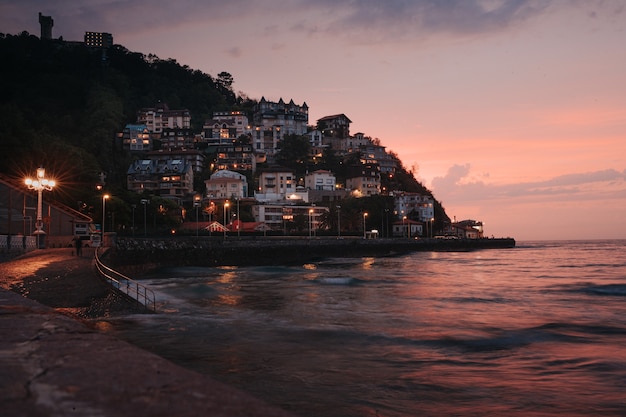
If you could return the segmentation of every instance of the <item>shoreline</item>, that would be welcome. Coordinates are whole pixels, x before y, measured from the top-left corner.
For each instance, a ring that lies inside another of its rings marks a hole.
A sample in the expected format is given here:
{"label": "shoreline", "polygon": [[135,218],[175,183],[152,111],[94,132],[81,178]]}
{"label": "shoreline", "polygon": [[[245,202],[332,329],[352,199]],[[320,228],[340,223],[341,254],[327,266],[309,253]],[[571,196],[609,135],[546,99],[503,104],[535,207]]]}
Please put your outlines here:
{"label": "shoreline", "polygon": [[[70,414],[109,417],[134,417],[139,415],[170,416],[226,415],[232,417],[294,417],[294,415],[264,402],[246,393],[191,370],[186,369],[148,351],[108,334],[106,320],[101,320],[118,313],[127,314],[133,311],[110,309],[94,309],[93,301],[108,300],[110,289],[93,269],[93,258],[86,253],[82,258],[71,255],[71,249],[39,249],[0,263],[0,349],[3,353],[0,358],[3,376],[0,380],[0,400],[7,415],[57,416]],[[123,299],[122,306],[130,307],[136,304]]]}

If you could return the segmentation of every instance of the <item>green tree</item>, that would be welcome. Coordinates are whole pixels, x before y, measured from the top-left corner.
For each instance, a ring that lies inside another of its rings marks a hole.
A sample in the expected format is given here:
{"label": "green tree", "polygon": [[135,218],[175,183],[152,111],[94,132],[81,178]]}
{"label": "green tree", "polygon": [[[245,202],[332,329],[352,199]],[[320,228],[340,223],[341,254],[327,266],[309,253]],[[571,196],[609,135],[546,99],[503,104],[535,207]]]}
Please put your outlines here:
{"label": "green tree", "polygon": [[306,136],[291,134],[286,136],[277,144],[278,150],[276,157],[276,161],[281,165],[288,168],[293,169],[298,177],[302,177],[306,171],[306,163],[309,161],[311,148],[310,142]]}

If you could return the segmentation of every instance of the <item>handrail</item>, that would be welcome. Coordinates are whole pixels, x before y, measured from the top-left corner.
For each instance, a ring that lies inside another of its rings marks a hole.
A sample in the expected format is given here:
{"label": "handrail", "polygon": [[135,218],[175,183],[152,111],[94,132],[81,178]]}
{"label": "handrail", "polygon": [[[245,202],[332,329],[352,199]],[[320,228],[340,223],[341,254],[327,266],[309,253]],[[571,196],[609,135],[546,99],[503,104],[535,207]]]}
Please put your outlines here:
{"label": "handrail", "polygon": [[95,255],[95,262],[96,268],[102,277],[106,279],[114,288],[134,299],[148,309],[156,313],[156,299],[153,291],[136,281],[119,272],[114,270],[103,263],[99,255],[99,248],[96,248]]}

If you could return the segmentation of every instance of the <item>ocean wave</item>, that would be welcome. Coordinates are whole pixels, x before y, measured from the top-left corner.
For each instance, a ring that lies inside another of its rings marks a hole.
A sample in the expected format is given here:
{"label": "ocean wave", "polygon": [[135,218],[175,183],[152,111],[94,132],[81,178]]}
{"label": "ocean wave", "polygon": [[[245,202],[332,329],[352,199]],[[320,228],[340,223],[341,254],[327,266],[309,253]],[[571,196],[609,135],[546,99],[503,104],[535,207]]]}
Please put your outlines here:
{"label": "ocean wave", "polygon": [[320,277],[315,279],[315,282],[325,285],[332,285],[347,286],[356,285],[362,283],[363,281],[359,279],[351,277],[344,277],[338,276],[336,277]]}
{"label": "ocean wave", "polygon": [[605,285],[592,285],[583,289],[583,293],[584,292],[596,295],[617,296],[626,296],[626,284],[607,284]]}

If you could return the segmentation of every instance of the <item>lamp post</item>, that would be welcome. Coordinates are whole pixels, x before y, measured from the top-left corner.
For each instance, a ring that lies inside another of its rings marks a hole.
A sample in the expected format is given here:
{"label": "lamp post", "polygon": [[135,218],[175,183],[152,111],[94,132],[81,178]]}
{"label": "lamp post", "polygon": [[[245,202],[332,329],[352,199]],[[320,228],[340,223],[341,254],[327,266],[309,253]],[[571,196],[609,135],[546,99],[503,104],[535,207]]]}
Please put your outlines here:
{"label": "lamp post", "polygon": [[147,199],[141,199],[141,203],[144,207],[144,237],[147,237],[147,205],[151,202]]}
{"label": "lamp post", "polygon": [[213,201],[210,201],[208,208],[208,215],[209,215],[208,219],[209,227],[208,225],[209,232],[209,236],[212,236],[212,222],[213,220],[212,215],[214,211],[215,209],[216,211],[215,204]]}
{"label": "lamp post", "polygon": [[101,245],[104,246],[105,222],[106,224],[105,217],[105,212],[106,200],[110,198],[110,194],[104,194],[102,197],[102,219],[101,240]]}
{"label": "lamp post", "polygon": [[312,219],[313,209],[309,209],[309,238],[313,237],[312,236]]}
{"label": "lamp post", "polygon": [[229,202],[227,199],[224,204],[224,238],[225,240],[227,235],[226,230],[226,226],[227,210],[229,206]]}
{"label": "lamp post", "polygon": [[136,204],[133,204],[131,205],[132,209],[132,235],[134,238],[135,234],[135,214]]}
{"label": "lamp post", "polygon": [[[402,229],[403,229],[402,232],[402,236],[404,236],[403,231],[404,233],[405,224],[405,220],[408,218],[405,216],[403,216],[402,219],[403,224]],[[407,237],[409,237],[409,232],[407,229]]]}
{"label": "lamp post", "polygon": [[55,181],[45,178],[45,169],[41,167],[37,169],[37,176],[35,180],[28,178],[25,179],[25,183],[28,188],[29,189],[37,191],[38,195],[37,213],[36,222],[36,230],[32,233],[37,236],[37,245],[41,250],[43,247],[45,231],[43,229],[42,206],[42,194],[44,190],[51,191],[55,185]]}
{"label": "lamp post", "polygon": [[340,238],[341,234],[341,225],[340,221],[341,217],[340,214],[341,206],[339,205],[337,205],[337,211],[338,229],[338,238]]}
{"label": "lamp post", "polygon": [[194,205],[196,213],[196,236],[197,238],[199,233],[198,230],[199,227],[198,222],[198,215],[199,217],[198,211],[200,206],[200,202],[201,198],[200,195],[195,195],[194,198]]}
{"label": "lamp post", "polygon": [[363,239],[367,238],[366,237],[366,218],[368,215],[367,211],[366,213],[365,211],[363,214]]}

